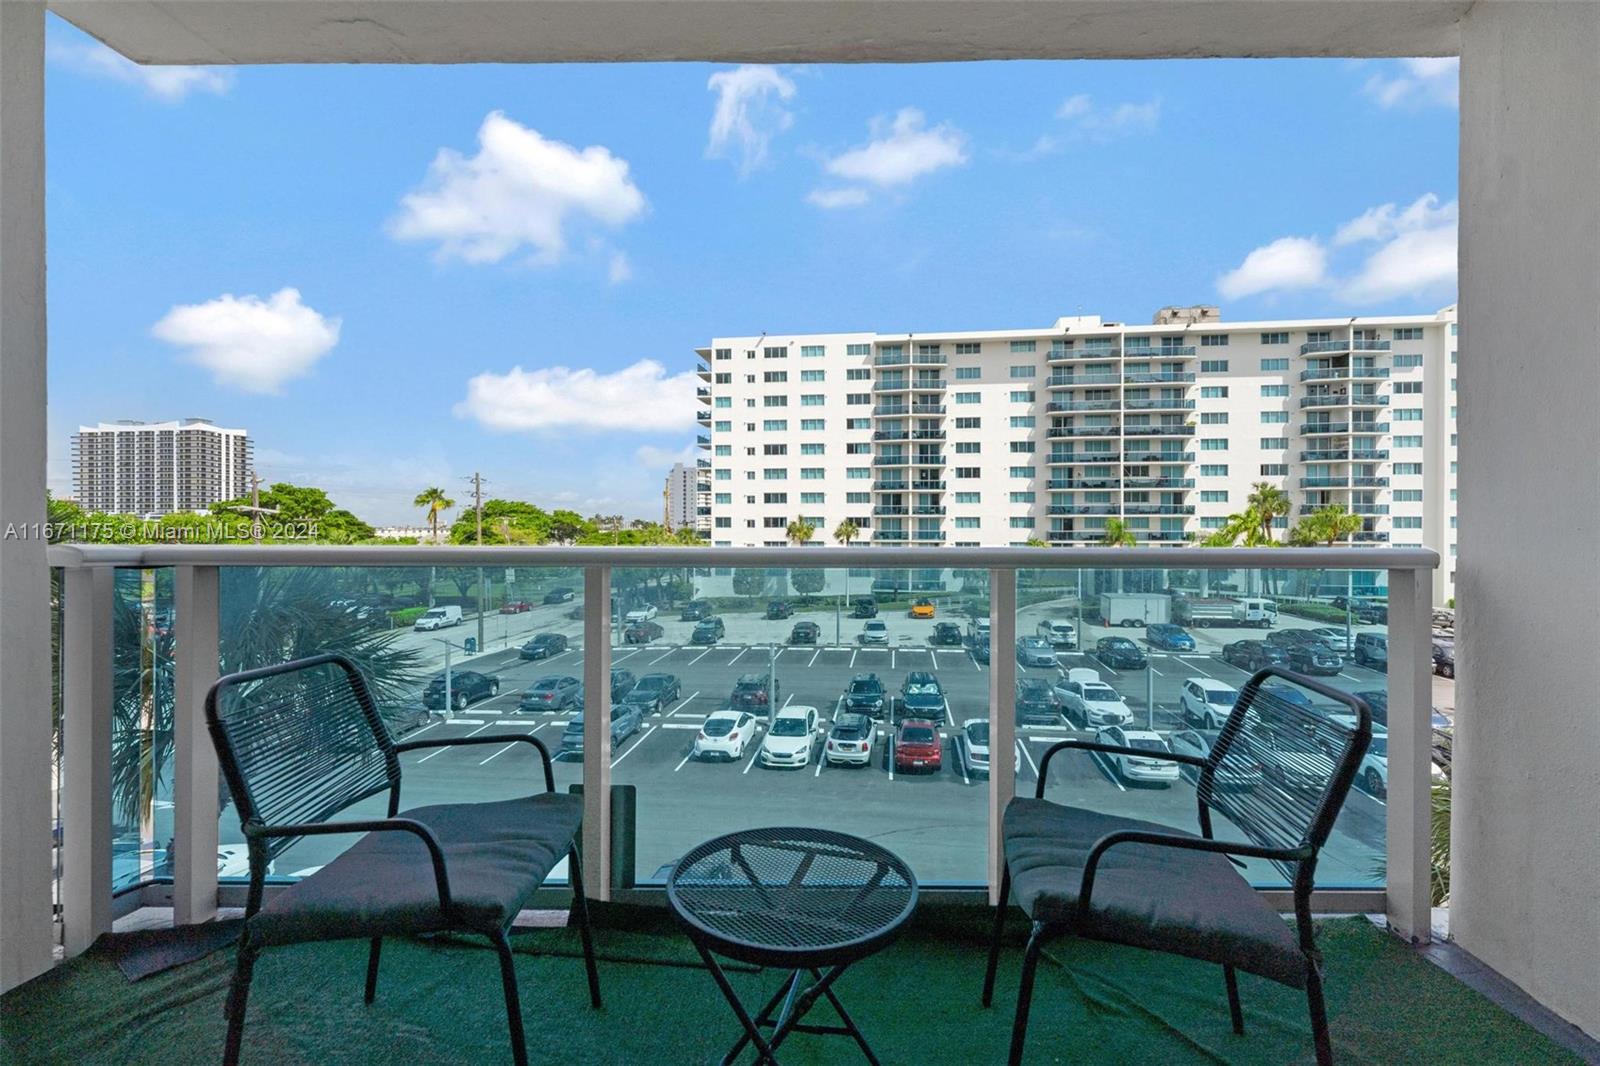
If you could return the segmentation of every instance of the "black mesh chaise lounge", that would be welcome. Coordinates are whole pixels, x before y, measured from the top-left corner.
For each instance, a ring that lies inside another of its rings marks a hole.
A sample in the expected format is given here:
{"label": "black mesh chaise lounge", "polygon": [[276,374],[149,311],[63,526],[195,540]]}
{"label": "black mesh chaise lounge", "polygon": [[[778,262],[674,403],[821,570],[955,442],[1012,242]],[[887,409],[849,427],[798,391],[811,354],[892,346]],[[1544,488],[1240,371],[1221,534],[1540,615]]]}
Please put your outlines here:
{"label": "black mesh chaise lounge", "polygon": [[[567,856],[592,1005],[602,1004],[576,843],[582,815],[581,797],[556,794],[550,755],[544,745],[528,734],[426,739],[396,744],[391,740],[363,676],[351,660],[331,653],[223,677],[206,695],[206,720],[249,847],[250,885],[235,974],[225,1008],[228,1023],[224,1063],[238,1062],[253,964],[264,947],[347,938],[371,939],[364,1000],[375,998],[382,937],[449,931],[483,934],[498,951],[513,1058],[521,1066],[528,1060],[508,932],[512,922],[563,855]],[[531,743],[542,758],[545,792],[506,801],[432,805],[400,812],[401,753],[423,747]],[[262,903],[268,861],[307,835],[366,834],[336,859]],[[388,791],[387,818],[329,820],[354,803]]]}
{"label": "black mesh chaise lounge", "polygon": [[[1004,869],[981,1002],[991,1004],[1006,906],[1012,895],[1033,922],[1022,969],[1008,1062],[1015,1066],[1022,1060],[1035,972],[1042,947],[1053,938],[1070,935],[1178,954],[1222,965],[1234,1033],[1245,1031],[1235,971],[1244,970],[1306,991],[1317,1060],[1324,1066],[1333,1061],[1310,905],[1317,857],[1335,822],[1371,737],[1370,710],[1363,700],[1299,675],[1270,666],[1250,677],[1206,757],[1167,752],[1158,758],[1177,762],[1196,787],[1200,836],[1157,824],[1054,803],[1043,799],[1050,760],[1064,748],[1153,759],[1151,752],[1075,739],[1052,744],[1040,761],[1035,799],[1012,799],[1003,818]],[[1264,860],[1275,866],[1292,885],[1296,926],[1292,929],[1236,870],[1241,858]],[[1213,834],[1215,814],[1228,823],[1221,840]],[[1313,704],[1306,691],[1335,703],[1333,710]]]}

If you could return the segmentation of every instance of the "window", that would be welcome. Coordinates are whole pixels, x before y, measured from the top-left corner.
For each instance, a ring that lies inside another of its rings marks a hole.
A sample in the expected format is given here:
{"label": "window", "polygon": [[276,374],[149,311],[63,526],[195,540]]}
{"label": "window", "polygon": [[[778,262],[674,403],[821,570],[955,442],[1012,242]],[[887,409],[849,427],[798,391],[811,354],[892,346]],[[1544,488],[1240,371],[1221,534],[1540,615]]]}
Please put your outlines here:
{"label": "window", "polygon": [[1419,435],[1398,435],[1393,438],[1393,446],[1396,448],[1421,448],[1423,445],[1423,438]]}
{"label": "window", "polygon": [[871,428],[871,418],[850,418],[846,420],[846,430],[865,430]]}
{"label": "window", "polygon": [[732,493],[715,493],[714,502],[719,505],[731,505]]}
{"label": "window", "polygon": [[805,467],[801,469],[801,480],[819,480],[824,478],[824,468],[814,467]]}
{"label": "window", "polygon": [[824,455],[826,446],[822,443],[803,443],[800,447],[800,455]]}
{"label": "window", "polygon": [[1227,412],[1202,412],[1200,416],[1200,423],[1204,425],[1224,425],[1229,423],[1229,416]]}
{"label": "window", "polygon": [[732,398],[728,396],[718,396],[714,398],[714,407],[721,409],[731,408],[732,404]]}
{"label": "window", "polygon": [[801,406],[825,406],[825,396],[822,394],[802,394],[801,399]]}
{"label": "window", "polygon": [[955,354],[960,355],[978,355],[981,351],[981,345],[977,342],[958,342],[955,346]]}
{"label": "window", "polygon": [[783,504],[787,503],[787,493],[781,492],[763,493],[763,504]]}
{"label": "window", "polygon": [[1286,332],[1263,332],[1260,336],[1260,344],[1265,345],[1289,344],[1289,334]]}
{"label": "window", "polygon": [[1016,403],[1033,403],[1035,400],[1035,393],[1031,390],[1015,390],[1010,393],[1010,401]]}
{"label": "window", "polygon": [[787,524],[786,520],[786,516],[768,516],[763,518],[763,528],[785,528]]}
{"label": "window", "polygon": [[847,405],[869,405],[871,402],[871,393],[848,393],[846,399]]}
{"label": "window", "polygon": [[825,371],[821,369],[815,369],[811,370],[801,370],[800,380],[803,382],[819,382],[825,380]]}
{"label": "window", "polygon": [[1331,331],[1308,331],[1307,336],[1307,343],[1326,343],[1331,341],[1332,337]]}
{"label": "window", "polygon": [[763,468],[763,480],[786,480],[788,472],[786,468]]}
{"label": "window", "polygon": [[931,344],[918,344],[916,350],[919,355],[940,355],[940,345],[936,343]]}
{"label": "window", "polygon": [[1210,399],[1219,398],[1227,398],[1229,395],[1229,386],[1202,386],[1200,390],[1201,397]]}
{"label": "window", "polygon": [[1228,442],[1226,438],[1205,438],[1200,440],[1200,449],[1204,451],[1215,451],[1228,450]]}
{"label": "window", "polygon": [[731,480],[731,471],[725,468],[719,468],[713,471],[715,480]]}
{"label": "window", "polygon": [[978,492],[956,492],[954,495],[956,504],[980,504],[982,495]]}
{"label": "window", "polygon": [[1009,349],[1011,353],[1032,353],[1036,351],[1036,342],[1033,340],[1014,340],[1010,342]]}
{"label": "window", "polygon": [[1202,347],[1217,347],[1228,346],[1229,342],[1229,335],[1225,334],[1203,334],[1200,338],[1200,343]]}
{"label": "window", "polygon": [[981,428],[981,418],[972,416],[956,417],[953,424],[956,429],[977,429]]}
{"label": "window", "polygon": [[802,419],[800,423],[800,427],[802,431],[820,431],[825,430],[825,419]]}
{"label": "window", "polygon": [[1393,364],[1396,369],[1415,368],[1422,366],[1423,358],[1421,354],[1396,354],[1393,358]]}
{"label": "window", "polygon": [[871,492],[846,492],[846,504],[867,504],[871,502]]}
{"label": "window", "polygon": [[1009,374],[1012,379],[1021,379],[1032,378],[1036,376],[1036,367],[1031,364],[1021,364],[1009,366]]}
{"label": "window", "polygon": [[885,344],[880,347],[880,354],[888,356],[899,356],[904,354],[904,346],[900,344]]}
{"label": "window", "polygon": [[715,350],[715,360],[731,360],[732,356],[732,350],[728,348],[719,348]]}
{"label": "window", "polygon": [[1011,428],[1035,428],[1035,416],[1027,415],[1025,416],[1010,416],[1010,423]]}
{"label": "window", "polygon": [[1260,413],[1260,419],[1263,424],[1287,424],[1289,420],[1289,413],[1286,411],[1264,411]]}
{"label": "window", "polygon": [[1031,516],[1012,516],[1009,520],[1010,528],[1017,529],[1033,529],[1035,526],[1035,519]]}
{"label": "window", "polygon": [[1010,502],[1014,504],[1030,504],[1035,502],[1035,493],[1032,491],[1015,491],[1010,493]]}
{"label": "window", "polygon": [[1206,373],[1223,373],[1227,372],[1229,368],[1229,364],[1227,360],[1202,360],[1200,364],[1200,371]]}
{"label": "window", "polygon": [[1395,516],[1393,519],[1393,526],[1397,529],[1421,529],[1423,520],[1421,516]]}
{"label": "window", "polygon": [[1415,475],[1421,475],[1423,471],[1421,463],[1405,463],[1397,462],[1393,464],[1393,473],[1398,476]]}
{"label": "window", "polygon": [[870,370],[866,368],[847,368],[846,375],[846,380],[851,381],[862,381],[869,380],[870,376]]}
{"label": "window", "polygon": [[1224,503],[1228,502],[1229,496],[1228,490],[1202,490],[1200,494],[1201,503]]}
{"label": "window", "polygon": [[1423,327],[1404,327],[1394,329],[1393,334],[1393,339],[1398,341],[1407,340],[1423,340]]}
{"label": "window", "polygon": [[1264,398],[1274,398],[1287,397],[1289,394],[1289,386],[1286,384],[1277,384],[1273,385],[1264,385],[1260,387],[1260,395]]}
{"label": "window", "polygon": [[715,384],[731,384],[732,373],[718,372],[720,373],[715,374]]}
{"label": "window", "polygon": [[1423,391],[1423,383],[1419,381],[1395,381],[1392,386],[1394,394],[1421,394]]}
{"label": "window", "polygon": [[1229,468],[1226,464],[1205,464],[1200,467],[1200,475],[1208,477],[1227,477]]}
{"label": "window", "polygon": [[954,403],[958,405],[968,405],[980,403],[981,398],[981,394],[976,392],[958,392],[954,394]]}
{"label": "window", "polygon": [[974,441],[959,441],[954,443],[954,451],[958,454],[975,454],[980,452],[980,442]]}
{"label": "window", "polygon": [[787,357],[787,346],[771,346],[763,348],[763,357],[767,359],[782,359]]}
{"label": "window", "polygon": [[958,517],[954,518],[954,527],[958,529],[974,529],[979,528],[980,523],[980,519],[976,517]]}
{"label": "window", "polygon": [[1289,359],[1285,358],[1264,358],[1260,360],[1260,368],[1263,372],[1286,371],[1289,369]]}
{"label": "window", "polygon": [[1422,502],[1423,498],[1423,490],[1419,489],[1397,489],[1392,492],[1392,497],[1395,502]]}
{"label": "window", "polygon": [[871,446],[870,442],[851,442],[846,444],[846,454],[851,455],[871,454]]}
{"label": "window", "polygon": [[1220,529],[1226,524],[1227,519],[1223,517],[1202,517],[1199,521],[1200,528],[1203,530],[1215,530]]}
{"label": "window", "polygon": [[1288,472],[1288,464],[1261,464],[1259,468],[1260,476],[1265,477],[1276,477],[1287,476]]}
{"label": "window", "polygon": [[857,343],[855,344],[847,344],[846,349],[847,356],[869,356],[871,353],[871,345],[864,343]]}
{"label": "window", "polygon": [[1393,419],[1398,422],[1419,421],[1423,420],[1423,410],[1420,408],[1397,408],[1392,411]]}
{"label": "window", "polygon": [[870,478],[871,472],[871,467],[851,467],[847,469],[846,474],[848,479],[866,479]]}
{"label": "window", "polygon": [[1035,452],[1035,442],[1028,440],[1026,441],[1013,441],[1009,442],[1009,449],[1012,454],[1031,454]]}
{"label": "window", "polygon": [[731,528],[731,518],[720,516],[715,518],[714,523],[717,528]]}
{"label": "window", "polygon": [[764,372],[763,377],[765,383],[787,383],[787,371],[775,371],[773,372]]}
{"label": "window", "polygon": [[715,445],[715,455],[719,457],[731,457],[731,445]]}
{"label": "window", "polygon": [[1035,476],[1035,467],[1031,466],[1014,466],[1009,468],[1009,476],[1013,478],[1023,478],[1030,479]]}
{"label": "window", "polygon": [[1288,446],[1288,442],[1287,438],[1278,437],[1274,438],[1260,438],[1260,448],[1263,450],[1285,450]]}
{"label": "window", "polygon": [[803,492],[799,495],[801,504],[819,505],[823,504],[825,494],[821,492]]}
{"label": "window", "polygon": [[972,366],[970,367],[956,367],[954,376],[956,380],[975,380],[981,378],[981,367]]}
{"label": "window", "polygon": [[777,407],[788,407],[788,397],[785,395],[767,395],[763,397],[763,406],[768,408]]}
{"label": "window", "polygon": [[[762,424],[764,431],[771,432],[782,432],[787,430],[787,420],[778,419],[776,420],[765,420]],[[783,454],[781,453],[769,453],[767,454]]]}
{"label": "window", "polygon": [[718,421],[714,423],[713,432],[731,432],[731,421]]}
{"label": "window", "polygon": [[980,475],[980,467],[956,467],[954,470],[954,477],[958,479],[977,479]]}

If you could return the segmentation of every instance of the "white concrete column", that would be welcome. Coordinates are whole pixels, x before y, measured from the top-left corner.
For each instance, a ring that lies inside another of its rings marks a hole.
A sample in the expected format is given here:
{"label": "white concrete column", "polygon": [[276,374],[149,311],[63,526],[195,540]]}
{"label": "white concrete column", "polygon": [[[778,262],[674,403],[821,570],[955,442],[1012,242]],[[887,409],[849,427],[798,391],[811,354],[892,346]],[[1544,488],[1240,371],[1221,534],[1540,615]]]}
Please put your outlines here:
{"label": "white concrete column", "polygon": [[1600,1034],[1600,793],[1595,786],[1600,745],[1595,639],[1600,627],[1600,280],[1600,6],[1592,3],[1479,3],[1462,17],[1459,416],[1458,700],[1453,772],[1451,928],[1464,948],[1589,1034]]}
{"label": "white concrete column", "polygon": [[584,817],[582,829],[583,878],[586,897],[599,900],[611,899],[610,765],[611,761],[610,707],[611,631],[611,568],[607,566],[585,567],[583,597],[584,665],[584,749],[583,759]]}
{"label": "white concrete column", "polygon": [[1414,943],[1426,944],[1431,938],[1431,699],[1432,695],[1431,622],[1432,574],[1428,571],[1394,570],[1388,571],[1388,641],[1389,645],[1387,743],[1388,789],[1386,799],[1386,922],[1392,931]]}
{"label": "white concrete column", "polygon": [[206,694],[219,676],[219,568],[181,565],[174,574],[175,654],[174,671],[174,845],[173,896],[175,925],[199,924],[216,918],[219,829],[219,766],[205,720],[204,705]]}
{"label": "white concrete column", "polygon": [[63,586],[62,683],[62,774],[60,807],[63,830],[61,896],[64,947],[68,957],[81,953],[112,926],[112,801],[111,774],[114,656],[114,570],[108,566],[65,570]]}
{"label": "white concrete column", "polygon": [[52,736],[49,584],[42,525],[45,520],[46,422],[46,346],[43,99],[44,3],[33,0],[0,1],[0,442],[0,526],[20,532],[0,541],[0,790],[0,992],[46,970],[51,965],[51,792]]}
{"label": "white concrete column", "polygon": [[989,580],[990,614],[989,676],[990,764],[987,866],[990,903],[998,905],[1003,863],[1001,832],[1004,809],[1015,795],[1015,754],[1018,741],[1015,703],[1017,570],[991,569]]}

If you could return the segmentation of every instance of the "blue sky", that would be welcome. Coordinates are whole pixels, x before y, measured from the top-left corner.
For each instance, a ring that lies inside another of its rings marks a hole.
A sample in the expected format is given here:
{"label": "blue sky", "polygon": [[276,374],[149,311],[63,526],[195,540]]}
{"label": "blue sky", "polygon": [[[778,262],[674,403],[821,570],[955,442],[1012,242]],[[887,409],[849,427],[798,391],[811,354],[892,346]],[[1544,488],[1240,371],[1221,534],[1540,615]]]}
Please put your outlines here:
{"label": "blue sky", "polygon": [[1166,61],[771,68],[686,64],[603,66],[136,68],[53,19],[47,83],[51,488],[70,492],[70,434],[81,422],[202,416],[252,431],[263,478],[318,484],[371,521],[421,521],[410,498],[432,483],[465,500],[464,478],[479,468],[493,493],[574,509],[657,516],[664,469],[693,439],[692,348],[721,333],[1042,327],[1064,313],[1142,322],[1163,303],[1220,302],[1226,319],[1434,310],[1454,300],[1457,119],[1452,61]]}

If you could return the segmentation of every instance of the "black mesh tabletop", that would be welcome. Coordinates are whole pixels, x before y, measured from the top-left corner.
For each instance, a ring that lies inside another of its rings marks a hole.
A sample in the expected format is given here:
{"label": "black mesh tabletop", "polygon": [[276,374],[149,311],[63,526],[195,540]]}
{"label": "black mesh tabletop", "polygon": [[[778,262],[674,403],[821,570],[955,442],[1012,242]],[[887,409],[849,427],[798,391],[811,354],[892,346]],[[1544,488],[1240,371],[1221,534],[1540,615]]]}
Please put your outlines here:
{"label": "black mesh tabletop", "polygon": [[915,876],[900,858],[874,843],[850,835],[813,828],[759,828],[724,835],[695,847],[677,863],[666,885],[673,913],[718,954],[756,964],[799,968],[847,963],[876,951],[893,939],[915,908],[918,891]]}

